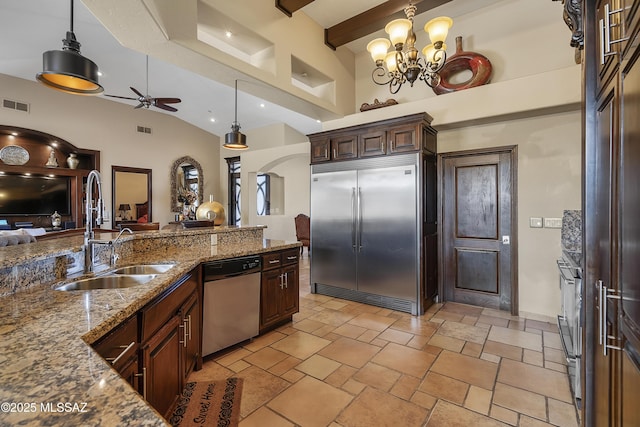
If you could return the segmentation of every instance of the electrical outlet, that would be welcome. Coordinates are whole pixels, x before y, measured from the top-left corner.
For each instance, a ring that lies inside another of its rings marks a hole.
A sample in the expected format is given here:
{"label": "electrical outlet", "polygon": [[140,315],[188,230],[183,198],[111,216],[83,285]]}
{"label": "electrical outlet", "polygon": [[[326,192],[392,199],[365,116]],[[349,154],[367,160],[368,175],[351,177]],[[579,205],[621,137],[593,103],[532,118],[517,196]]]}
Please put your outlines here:
{"label": "electrical outlet", "polygon": [[547,228],[561,228],[562,226],[562,218],[544,218],[544,227]]}
{"label": "electrical outlet", "polygon": [[217,234],[211,234],[211,246],[216,246],[217,244]]}
{"label": "electrical outlet", "polygon": [[530,228],[542,228],[543,226],[543,219],[540,217],[531,217],[530,220]]}

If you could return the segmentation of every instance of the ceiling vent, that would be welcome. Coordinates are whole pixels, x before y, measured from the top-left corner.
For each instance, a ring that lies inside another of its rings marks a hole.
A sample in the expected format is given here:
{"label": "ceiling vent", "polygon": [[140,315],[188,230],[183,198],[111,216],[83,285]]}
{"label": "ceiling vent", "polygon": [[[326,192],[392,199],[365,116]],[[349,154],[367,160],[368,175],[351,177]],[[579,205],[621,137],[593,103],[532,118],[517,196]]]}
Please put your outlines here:
{"label": "ceiling vent", "polygon": [[5,99],[3,99],[3,107],[6,108],[24,112],[29,113],[29,104],[27,103]]}
{"label": "ceiling vent", "polygon": [[137,126],[137,132],[143,133],[150,134],[152,133],[151,128],[142,126]]}

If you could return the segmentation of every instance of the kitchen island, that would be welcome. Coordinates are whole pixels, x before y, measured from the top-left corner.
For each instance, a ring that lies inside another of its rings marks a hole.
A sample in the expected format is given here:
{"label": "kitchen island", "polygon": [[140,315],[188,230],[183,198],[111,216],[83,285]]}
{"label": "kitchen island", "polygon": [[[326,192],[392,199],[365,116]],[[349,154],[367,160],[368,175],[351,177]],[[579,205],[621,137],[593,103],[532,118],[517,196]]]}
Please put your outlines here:
{"label": "kitchen island", "polygon": [[[129,288],[65,292],[51,289],[55,283],[66,281],[77,272],[79,260],[82,256],[82,237],[70,237],[0,249],[0,284],[5,295],[0,298],[0,425],[167,425],[166,421],[101,357],[90,346],[115,327],[134,314],[179,279],[203,262],[264,253],[299,247],[300,243],[262,239],[262,227],[247,227],[240,229],[222,229],[148,232],[122,237],[117,248],[120,258],[117,266],[140,263],[175,263],[174,267],[145,284]],[[97,238],[109,240],[116,237],[110,233],[98,233]],[[54,275],[54,280],[41,280]]]}

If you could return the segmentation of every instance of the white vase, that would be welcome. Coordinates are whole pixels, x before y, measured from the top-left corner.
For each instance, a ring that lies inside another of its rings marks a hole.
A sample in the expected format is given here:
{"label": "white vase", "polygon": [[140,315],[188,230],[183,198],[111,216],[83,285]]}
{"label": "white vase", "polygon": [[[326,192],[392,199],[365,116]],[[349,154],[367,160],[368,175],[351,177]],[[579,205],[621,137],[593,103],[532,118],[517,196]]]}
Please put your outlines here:
{"label": "white vase", "polygon": [[67,159],[66,161],[69,168],[72,169],[76,169],[79,163],[79,161],[74,153],[71,153]]}

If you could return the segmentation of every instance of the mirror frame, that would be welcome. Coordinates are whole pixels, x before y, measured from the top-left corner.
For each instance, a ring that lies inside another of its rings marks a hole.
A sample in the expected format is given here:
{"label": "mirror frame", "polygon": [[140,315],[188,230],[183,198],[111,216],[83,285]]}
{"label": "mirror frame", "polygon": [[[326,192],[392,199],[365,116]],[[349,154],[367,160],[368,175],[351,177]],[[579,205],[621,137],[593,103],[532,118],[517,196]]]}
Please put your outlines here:
{"label": "mirror frame", "polygon": [[177,178],[177,171],[179,166],[184,163],[190,163],[198,170],[198,200],[199,204],[203,204],[203,187],[204,181],[202,168],[199,162],[189,156],[184,156],[177,159],[173,164],[171,171],[171,212],[182,212],[182,206],[178,203]]}
{"label": "mirror frame", "polygon": [[116,204],[116,173],[119,172],[138,173],[147,175],[147,187],[148,213],[148,222],[152,223],[152,170],[150,169],[119,166],[112,166],[112,227],[116,229],[115,221],[117,209]]}

